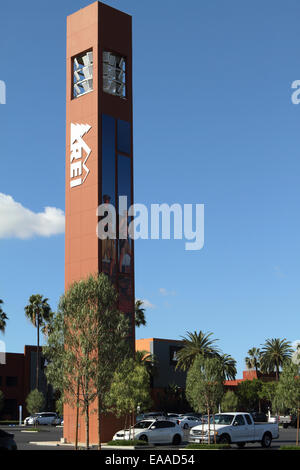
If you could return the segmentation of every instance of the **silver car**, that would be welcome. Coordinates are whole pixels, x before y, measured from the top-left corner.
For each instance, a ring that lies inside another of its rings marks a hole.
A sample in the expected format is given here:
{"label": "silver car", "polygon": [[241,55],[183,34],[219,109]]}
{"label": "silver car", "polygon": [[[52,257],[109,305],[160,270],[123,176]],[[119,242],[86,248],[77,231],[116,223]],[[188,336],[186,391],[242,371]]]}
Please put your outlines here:
{"label": "silver car", "polygon": [[25,417],[24,424],[27,425],[59,425],[61,421],[60,417],[54,412],[40,412],[42,413],[37,413],[33,415],[26,418]]}

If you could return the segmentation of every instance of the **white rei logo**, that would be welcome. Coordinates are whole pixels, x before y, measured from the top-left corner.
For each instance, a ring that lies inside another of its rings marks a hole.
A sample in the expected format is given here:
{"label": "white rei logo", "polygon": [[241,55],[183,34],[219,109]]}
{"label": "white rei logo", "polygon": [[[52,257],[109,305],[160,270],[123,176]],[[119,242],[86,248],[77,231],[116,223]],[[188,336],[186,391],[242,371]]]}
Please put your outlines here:
{"label": "white rei logo", "polygon": [[[70,186],[72,188],[78,186],[84,183],[90,171],[86,165],[88,159],[91,152],[91,150],[82,138],[92,127],[87,124],[75,124],[71,123],[71,140],[70,171],[70,179],[71,177]],[[83,161],[83,150],[85,153],[85,158]],[[86,172],[83,178],[82,176],[83,170]]]}

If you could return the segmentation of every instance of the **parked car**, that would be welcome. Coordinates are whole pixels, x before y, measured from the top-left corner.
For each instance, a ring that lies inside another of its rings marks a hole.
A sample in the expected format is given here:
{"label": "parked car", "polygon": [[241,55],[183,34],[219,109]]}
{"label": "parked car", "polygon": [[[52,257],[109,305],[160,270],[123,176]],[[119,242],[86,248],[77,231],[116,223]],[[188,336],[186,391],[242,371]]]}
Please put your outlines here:
{"label": "parked car", "polygon": [[281,415],[277,417],[277,420],[279,424],[282,424],[285,429],[289,427],[289,426],[297,428],[297,415],[293,414],[290,415]]}
{"label": "parked car", "polygon": [[186,430],[198,425],[202,422],[200,418],[198,418],[195,416],[181,416],[177,421],[177,422],[183,429],[187,429]]}
{"label": "parked car", "polygon": [[17,445],[14,439],[14,434],[8,433],[5,431],[0,429],[0,450],[17,450]]}
{"label": "parked car", "polygon": [[201,419],[202,415],[203,417],[202,413],[192,412],[186,412],[188,413],[183,413],[179,416],[184,417],[190,416],[195,417],[199,419]]}
{"label": "parked car", "polygon": [[250,413],[255,423],[256,422],[268,422],[268,418],[266,414],[259,412],[252,412]]}
{"label": "parked car", "polygon": [[54,412],[40,412],[42,413],[37,413],[26,418],[25,417],[24,424],[27,425],[58,425],[62,422],[61,421],[60,417]]}
{"label": "parked car", "polygon": [[174,422],[169,420],[157,419],[146,419],[136,423],[133,427],[129,433],[129,429],[124,429],[119,431],[113,436],[113,440],[129,440],[129,438],[134,439],[142,440],[148,443],[155,444],[167,443],[170,444],[177,445],[181,443],[183,438],[183,432],[180,426]]}
{"label": "parked car", "polygon": [[200,425],[193,427],[188,438],[190,442],[202,442],[214,441],[214,433],[215,431],[217,443],[236,443],[240,448],[244,447],[247,442],[260,442],[263,447],[270,447],[272,439],[277,439],[279,435],[278,423],[255,423],[252,418],[251,414],[242,412],[221,413],[214,416],[215,425],[213,428],[213,416],[210,420],[210,431],[208,431],[208,424]]}

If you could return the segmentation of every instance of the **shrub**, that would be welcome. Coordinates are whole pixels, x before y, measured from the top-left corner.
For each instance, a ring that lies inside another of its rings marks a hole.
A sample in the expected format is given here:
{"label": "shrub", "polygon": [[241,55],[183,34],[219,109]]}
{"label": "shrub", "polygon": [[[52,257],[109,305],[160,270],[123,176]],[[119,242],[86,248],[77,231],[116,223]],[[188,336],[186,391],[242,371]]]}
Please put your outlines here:
{"label": "shrub", "polygon": [[292,445],[288,446],[282,446],[281,445],[280,450],[300,450],[300,446]]}
{"label": "shrub", "polygon": [[140,440],[112,440],[107,443],[107,445],[114,446],[132,446],[147,445],[147,442]]}
{"label": "shrub", "polygon": [[230,444],[212,444],[204,443],[200,444],[193,443],[186,445],[185,449],[202,449],[221,450],[229,449],[231,448]]}

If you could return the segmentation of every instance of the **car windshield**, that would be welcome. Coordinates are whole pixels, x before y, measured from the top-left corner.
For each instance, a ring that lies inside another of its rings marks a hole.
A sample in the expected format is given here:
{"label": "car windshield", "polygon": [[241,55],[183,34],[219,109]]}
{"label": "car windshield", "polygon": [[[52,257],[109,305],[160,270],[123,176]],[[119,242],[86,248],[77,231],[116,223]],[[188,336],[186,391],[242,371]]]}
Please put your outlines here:
{"label": "car windshield", "polygon": [[151,427],[149,426],[153,424],[153,421],[140,421],[134,425],[134,428],[137,429],[145,429]]}
{"label": "car windshield", "polygon": [[216,423],[214,424],[229,425],[231,424],[234,417],[233,415],[219,414],[216,414],[214,417],[214,421],[213,418],[213,416],[210,417],[210,423],[213,423],[213,421]]}

